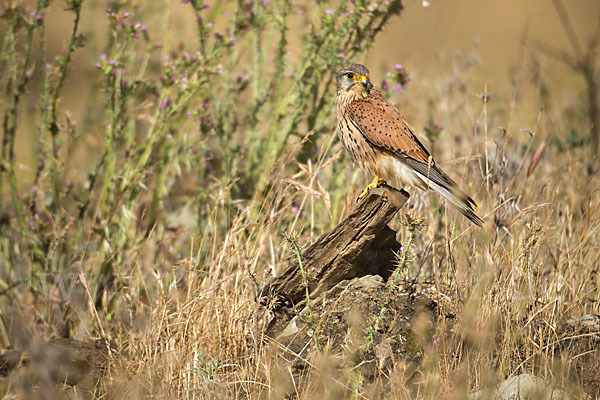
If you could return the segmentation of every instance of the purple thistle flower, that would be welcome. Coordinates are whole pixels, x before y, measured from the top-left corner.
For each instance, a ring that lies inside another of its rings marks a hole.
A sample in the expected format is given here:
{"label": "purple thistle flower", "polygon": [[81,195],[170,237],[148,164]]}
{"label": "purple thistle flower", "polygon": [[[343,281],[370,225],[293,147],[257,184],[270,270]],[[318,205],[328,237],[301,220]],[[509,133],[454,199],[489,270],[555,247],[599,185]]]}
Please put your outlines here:
{"label": "purple thistle flower", "polygon": [[210,103],[206,103],[204,106],[205,109],[208,109],[212,106],[211,105]]}
{"label": "purple thistle flower", "polygon": [[160,102],[159,105],[160,108],[164,108],[168,107],[171,103],[171,101],[169,97],[167,97],[164,101]]}
{"label": "purple thistle flower", "polygon": [[401,83],[397,83],[394,88],[395,92],[401,92],[403,91],[403,87]]}
{"label": "purple thistle flower", "polygon": [[404,68],[403,65],[399,64],[395,64],[394,67],[395,70],[398,71],[402,70]]}
{"label": "purple thistle flower", "polygon": [[135,41],[136,40],[139,40],[140,38],[139,32],[138,34],[137,32],[134,36]]}
{"label": "purple thistle flower", "polygon": [[192,153],[195,153],[199,150],[195,147],[191,147],[191,149],[190,149]]}
{"label": "purple thistle flower", "polygon": [[381,84],[382,89],[387,90],[389,89],[389,85],[388,85],[387,81],[383,80]]}
{"label": "purple thistle flower", "polygon": [[123,16],[125,17],[123,18],[127,18],[131,15],[130,14],[129,12],[125,12]]}

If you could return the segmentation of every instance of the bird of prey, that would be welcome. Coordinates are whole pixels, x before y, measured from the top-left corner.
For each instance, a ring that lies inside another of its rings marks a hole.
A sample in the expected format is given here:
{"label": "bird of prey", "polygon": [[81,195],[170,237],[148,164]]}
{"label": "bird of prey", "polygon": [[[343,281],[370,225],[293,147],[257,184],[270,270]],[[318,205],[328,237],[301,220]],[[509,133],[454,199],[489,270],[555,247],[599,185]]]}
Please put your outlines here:
{"label": "bird of prey", "polygon": [[384,184],[399,188],[409,185],[423,189],[431,189],[446,199],[476,225],[482,226],[483,222],[474,212],[475,202],[458,188],[456,184],[435,162],[429,152],[416,136],[402,115],[369,80],[369,71],[363,64],[349,64],[336,73],[337,87],[336,107],[337,111],[337,132],[354,163],[375,177],[358,198],[364,197],[369,190]]}

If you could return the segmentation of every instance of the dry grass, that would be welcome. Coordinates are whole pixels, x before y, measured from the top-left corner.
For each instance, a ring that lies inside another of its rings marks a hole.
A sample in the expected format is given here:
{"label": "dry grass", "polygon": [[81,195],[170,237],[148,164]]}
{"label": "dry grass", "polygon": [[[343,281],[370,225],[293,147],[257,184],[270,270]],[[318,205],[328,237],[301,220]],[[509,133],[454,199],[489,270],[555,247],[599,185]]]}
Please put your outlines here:
{"label": "dry grass", "polygon": [[[157,163],[140,158],[141,170],[125,168],[127,156],[116,151],[113,158],[104,156],[97,164],[98,189],[89,189],[83,173],[67,173],[78,166],[53,157],[53,167],[43,166],[40,189],[21,200],[5,195],[0,250],[2,271],[0,341],[3,347],[29,348],[37,340],[64,336],[80,338],[111,337],[121,354],[100,381],[96,393],[103,398],[280,398],[288,392],[289,371],[282,367],[277,344],[264,336],[264,319],[257,297],[266,280],[277,273],[292,257],[283,235],[294,236],[302,247],[329,229],[348,212],[365,177],[354,171],[335,136],[331,86],[320,93],[330,105],[318,116],[319,125],[305,137],[293,135],[311,125],[305,121],[281,138],[284,150],[260,169],[261,175],[246,174],[242,185],[235,169],[261,164],[260,140],[274,138],[255,126],[258,142],[248,141],[249,148],[258,148],[259,154],[247,154],[234,145],[222,146],[215,134],[180,118],[176,123],[183,137],[170,148],[161,139],[138,154],[151,160],[150,150],[157,151]],[[478,203],[486,225],[479,230],[433,195],[413,193],[408,212],[425,220],[413,241],[407,264],[413,278],[456,293],[452,306],[458,311],[451,331],[441,320],[432,342],[423,347],[423,363],[416,372],[399,369],[391,378],[394,390],[384,393],[364,382],[354,371],[341,368],[327,351],[311,360],[303,385],[290,389],[301,398],[464,398],[466,394],[525,371],[548,380],[577,398],[599,396],[599,353],[558,334],[566,319],[599,313],[600,181],[587,149],[576,140],[589,131],[577,99],[565,99],[541,89],[544,84],[524,61],[518,71],[513,99],[488,97],[486,88],[471,81],[473,58],[457,59],[455,72],[412,85],[391,97],[418,129],[421,121],[439,122],[445,128],[431,146],[443,166]],[[538,92],[546,111],[518,116],[522,94]],[[162,110],[150,115],[145,100],[125,108],[159,129]],[[27,229],[27,213],[52,220],[52,228]],[[13,397],[27,396],[8,378],[1,389]],[[64,189],[53,187],[53,172],[65,170]],[[224,162],[230,150],[244,161],[233,166]],[[410,232],[398,220],[395,225],[404,244]],[[125,135],[114,145],[133,146],[134,137]],[[66,388],[58,394],[77,399],[78,389]],[[208,101],[201,97],[182,105],[183,110]],[[200,143],[200,156],[189,156],[192,143]],[[56,206],[54,193],[61,193],[63,203]],[[231,142],[246,131],[231,131]],[[91,202],[80,217],[80,202]],[[209,96],[213,104],[220,102],[217,94]],[[251,122],[237,121],[248,130]],[[545,152],[535,152],[545,142]],[[12,188],[9,173],[4,178]]]}

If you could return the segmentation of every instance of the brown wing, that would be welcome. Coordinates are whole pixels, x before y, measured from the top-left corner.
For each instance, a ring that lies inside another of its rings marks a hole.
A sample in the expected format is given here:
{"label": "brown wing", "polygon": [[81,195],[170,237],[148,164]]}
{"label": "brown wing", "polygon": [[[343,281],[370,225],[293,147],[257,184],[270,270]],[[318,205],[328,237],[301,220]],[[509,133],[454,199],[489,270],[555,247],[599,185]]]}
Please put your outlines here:
{"label": "brown wing", "polygon": [[415,135],[406,121],[398,112],[387,100],[379,90],[373,88],[369,96],[363,99],[354,101],[348,105],[347,111],[352,121],[371,144],[384,149],[397,155],[412,158],[420,162],[428,163],[430,155],[428,151]]}
{"label": "brown wing", "polygon": [[[449,176],[430,159],[430,154],[414,133],[404,118],[387,100],[379,90],[373,88],[367,97],[350,103],[346,109],[352,122],[363,135],[369,143],[381,149],[387,150],[424,177],[452,191],[456,191],[456,184]],[[467,202],[474,205],[474,200],[460,192]]]}

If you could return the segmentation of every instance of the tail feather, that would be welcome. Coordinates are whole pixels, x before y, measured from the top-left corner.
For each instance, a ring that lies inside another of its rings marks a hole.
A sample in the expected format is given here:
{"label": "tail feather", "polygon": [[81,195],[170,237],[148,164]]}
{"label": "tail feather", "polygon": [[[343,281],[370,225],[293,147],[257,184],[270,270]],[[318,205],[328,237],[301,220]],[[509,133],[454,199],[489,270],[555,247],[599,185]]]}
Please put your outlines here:
{"label": "tail feather", "polygon": [[402,154],[399,158],[402,163],[412,169],[423,182],[423,187],[429,187],[446,199],[452,204],[465,216],[476,225],[481,227],[483,224],[483,220],[475,214],[474,209],[477,205],[470,197],[458,189],[454,181],[440,168],[434,163],[431,165],[409,157]]}
{"label": "tail feather", "polygon": [[475,214],[474,207],[476,207],[476,203],[468,196],[457,189],[451,189],[443,186],[431,180],[430,179],[429,185],[434,191],[446,199],[459,210],[458,211],[479,227],[483,226],[483,220]]}

